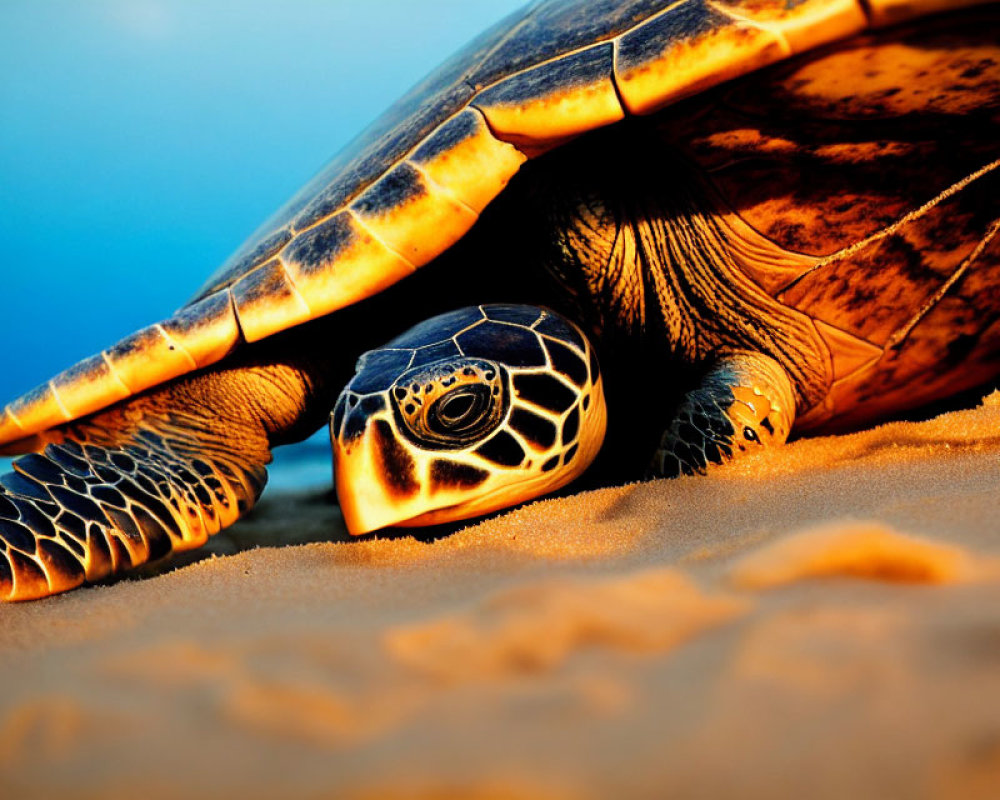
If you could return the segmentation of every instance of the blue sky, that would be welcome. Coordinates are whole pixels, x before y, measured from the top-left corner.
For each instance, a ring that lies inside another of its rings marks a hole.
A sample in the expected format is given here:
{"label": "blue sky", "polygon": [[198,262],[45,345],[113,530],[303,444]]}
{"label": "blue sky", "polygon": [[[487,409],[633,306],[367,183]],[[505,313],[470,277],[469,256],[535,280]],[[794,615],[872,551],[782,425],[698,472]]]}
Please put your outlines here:
{"label": "blue sky", "polygon": [[520,6],[520,0],[18,0],[2,0],[0,10],[0,404],[139,327],[170,314],[190,296],[208,274],[346,142],[397,97],[473,35]]}

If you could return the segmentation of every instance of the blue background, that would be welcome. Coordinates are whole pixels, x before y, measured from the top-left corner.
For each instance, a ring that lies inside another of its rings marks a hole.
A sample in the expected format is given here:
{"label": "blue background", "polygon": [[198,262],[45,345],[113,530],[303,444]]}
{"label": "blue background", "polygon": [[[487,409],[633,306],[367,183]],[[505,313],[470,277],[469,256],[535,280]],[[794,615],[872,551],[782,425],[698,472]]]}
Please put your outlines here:
{"label": "blue background", "polygon": [[520,6],[524,0],[367,0],[1,0],[0,5],[0,405],[66,367],[181,306],[214,268],[353,136],[402,93],[475,34]]}

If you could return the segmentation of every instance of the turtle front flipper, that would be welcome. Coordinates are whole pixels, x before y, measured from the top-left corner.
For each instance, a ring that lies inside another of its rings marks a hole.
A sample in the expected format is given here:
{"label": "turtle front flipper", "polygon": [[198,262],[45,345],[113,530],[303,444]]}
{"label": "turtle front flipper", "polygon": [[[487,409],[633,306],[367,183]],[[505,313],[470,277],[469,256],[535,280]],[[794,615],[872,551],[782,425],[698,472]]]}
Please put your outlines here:
{"label": "turtle front flipper", "polygon": [[58,593],[200,545],[251,508],[264,487],[271,446],[299,423],[307,406],[310,383],[301,370],[286,365],[252,366],[192,376],[131,400],[98,415],[45,434],[41,450],[15,460],[13,472],[0,476],[0,600],[29,600]]}
{"label": "turtle front flipper", "polygon": [[787,373],[774,359],[758,353],[740,352],[721,357],[704,377],[700,385],[685,395],[674,418],[663,434],[649,469],[649,477],[673,477],[683,474],[703,474],[708,465],[726,463],[757,447],[783,443],[789,435],[795,417],[795,405],[793,389]]}

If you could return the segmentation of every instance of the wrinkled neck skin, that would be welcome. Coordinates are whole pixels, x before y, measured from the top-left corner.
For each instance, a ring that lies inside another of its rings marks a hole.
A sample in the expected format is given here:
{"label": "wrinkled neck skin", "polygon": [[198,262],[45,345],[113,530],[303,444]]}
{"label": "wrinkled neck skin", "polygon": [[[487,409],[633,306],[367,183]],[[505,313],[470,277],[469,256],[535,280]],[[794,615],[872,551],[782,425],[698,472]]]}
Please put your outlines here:
{"label": "wrinkled neck skin", "polygon": [[329,380],[335,359],[305,349],[305,335],[295,332],[245,349],[244,353],[220,366],[184,376],[94,415],[42,435],[40,444],[69,440],[109,446],[128,440],[139,428],[191,430],[192,439],[235,454],[248,464],[266,464],[270,459],[269,448],[303,439],[323,423],[338,390]]}
{"label": "wrinkled neck skin", "polygon": [[824,375],[812,366],[822,362],[821,348],[808,321],[764,293],[740,267],[748,262],[766,270],[770,259],[788,258],[782,250],[738,219],[720,200],[698,168],[646,129],[641,119],[628,130],[617,129],[585,139],[541,161],[531,199],[548,232],[537,237],[543,262],[564,286],[580,317],[607,348],[621,351],[639,348],[668,365],[703,365],[725,352],[742,351],[767,353],[790,372],[800,405],[807,408],[824,391]]}

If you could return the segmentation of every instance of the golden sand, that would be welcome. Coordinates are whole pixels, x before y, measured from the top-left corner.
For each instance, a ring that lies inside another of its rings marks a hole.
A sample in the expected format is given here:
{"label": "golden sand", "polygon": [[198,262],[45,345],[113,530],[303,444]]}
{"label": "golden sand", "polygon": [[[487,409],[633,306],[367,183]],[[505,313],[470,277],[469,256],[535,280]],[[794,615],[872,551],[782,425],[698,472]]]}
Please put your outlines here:
{"label": "golden sand", "polygon": [[212,541],[209,550],[181,567],[28,604],[0,607],[0,797],[604,798],[609,797],[1000,797],[1000,401],[992,396],[979,408],[920,423],[897,423],[850,436],[804,440],[703,477],[622,487],[537,503],[429,542],[401,534],[350,540],[326,496],[270,494],[252,517]]}

